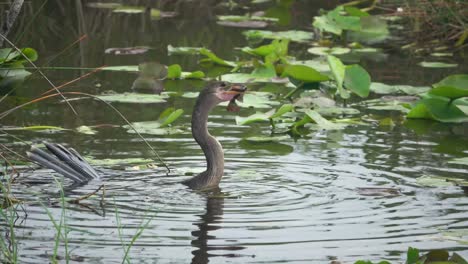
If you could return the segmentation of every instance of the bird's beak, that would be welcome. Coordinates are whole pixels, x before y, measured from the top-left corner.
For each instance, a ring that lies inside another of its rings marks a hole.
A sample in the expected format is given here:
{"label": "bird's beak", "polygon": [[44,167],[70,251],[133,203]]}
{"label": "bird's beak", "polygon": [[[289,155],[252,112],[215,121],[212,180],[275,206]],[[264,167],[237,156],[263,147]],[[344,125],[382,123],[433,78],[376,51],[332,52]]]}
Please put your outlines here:
{"label": "bird's beak", "polygon": [[228,91],[227,91],[224,93],[232,94],[234,95],[232,99],[230,101],[228,105],[227,110],[231,112],[238,112],[240,109],[238,105],[237,107],[236,100],[243,102],[242,101],[244,92],[248,89],[247,88],[245,85],[241,84],[231,84],[231,85]]}
{"label": "bird's beak", "polygon": [[241,84],[231,84],[231,85],[228,91],[225,92],[229,94],[234,94],[239,95],[243,93],[247,90],[247,87],[245,85]]}

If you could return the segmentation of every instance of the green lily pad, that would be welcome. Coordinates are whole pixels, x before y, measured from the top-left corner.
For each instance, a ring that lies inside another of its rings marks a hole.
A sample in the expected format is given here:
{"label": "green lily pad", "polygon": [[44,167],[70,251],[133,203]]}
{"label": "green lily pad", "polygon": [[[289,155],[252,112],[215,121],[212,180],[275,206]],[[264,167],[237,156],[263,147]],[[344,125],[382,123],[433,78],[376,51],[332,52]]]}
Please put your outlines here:
{"label": "green lily pad", "polygon": [[122,6],[122,4],[120,3],[104,3],[97,2],[93,3],[88,3],[87,6],[92,8],[109,9],[114,9]]}
{"label": "green lily pad", "polygon": [[225,74],[220,76],[220,80],[233,83],[246,83],[265,82],[273,82],[272,78],[265,77],[253,76],[252,74],[242,73],[228,73],[230,74]]}
{"label": "green lily pad", "polygon": [[[245,107],[245,108],[249,107],[258,108],[270,108],[273,106],[281,104],[277,101],[273,99],[274,95],[270,93],[266,92],[251,92],[243,95],[243,99],[242,102],[237,102],[237,104],[241,107]],[[227,102],[223,103],[227,105]]]}
{"label": "green lily pad", "polygon": [[244,31],[243,33],[247,38],[260,39],[264,38],[267,39],[288,39],[292,41],[299,42],[305,42],[313,39],[314,33],[312,32],[300,31],[296,30],[284,31],[280,31],[276,32],[264,30],[247,30],[249,31]]}
{"label": "green lily pad", "polygon": [[81,126],[76,128],[76,131],[82,134],[90,135],[94,135],[97,134],[97,131],[92,128],[88,126]]}
{"label": "green lily pad", "polygon": [[468,97],[468,74],[459,74],[457,75],[452,75],[445,78],[441,81],[433,85],[433,89],[428,93],[435,95],[442,96],[454,99],[461,97]]}
{"label": "green lily pad", "polygon": [[321,107],[323,108],[319,108],[316,110],[320,115],[328,117],[336,116],[349,115],[356,115],[360,114],[360,111],[356,109],[352,108],[334,107]]}
{"label": "green lily pad", "polygon": [[166,99],[170,97],[167,93],[163,93],[159,95],[155,94],[151,94],[129,93],[124,93],[122,94],[111,94],[101,95],[97,96],[99,99],[110,102],[131,103],[161,103],[166,102]]}
{"label": "green lily pad", "polygon": [[411,110],[407,115],[408,118],[415,118],[432,119],[441,122],[452,122],[457,123],[464,122],[468,122],[468,116],[462,111],[457,107],[457,104],[462,105],[466,104],[465,100],[459,100],[463,98],[455,100],[452,102],[450,98],[428,94],[423,97]]}
{"label": "green lily pad", "polygon": [[264,122],[269,121],[270,116],[274,113],[274,110],[272,110],[265,113],[259,112],[256,113],[246,117],[236,116],[236,124],[239,125],[245,125],[256,122]]}
{"label": "green lily pad", "polygon": [[332,73],[337,85],[338,93],[340,94],[341,98],[346,99],[350,97],[350,96],[349,92],[343,89],[343,83],[345,78],[346,66],[337,58],[333,56],[329,55],[328,57],[327,55],[327,60],[330,67]]}
{"label": "green lily pad", "polygon": [[339,130],[343,129],[348,125],[344,124],[334,123],[324,118],[317,112],[313,110],[307,110],[305,113],[308,117],[312,119],[321,129],[330,130]]}
{"label": "green lily pad", "polygon": [[255,136],[243,138],[243,140],[245,140],[249,142],[257,143],[261,143],[278,142],[282,142],[289,139],[291,137],[284,135],[282,136]]}
{"label": "green lily pad", "polygon": [[345,87],[359,96],[364,98],[368,96],[369,94],[371,81],[370,76],[366,70],[359,65],[355,64],[356,65],[352,65],[346,66],[344,83]]}
{"label": "green lily pad", "polygon": [[126,66],[110,66],[104,67],[100,70],[109,71],[119,71],[134,72],[138,72],[139,70],[139,65],[130,65]]}
{"label": "green lily pad", "polygon": [[304,61],[298,60],[294,60],[290,62],[291,64],[298,65],[304,65],[314,69],[322,73],[329,73],[331,70],[329,65],[327,61],[320,58],[313,60],[302,60]]}
{"label": "green lily pad", "polygon": [[[161,127],[161,124],[162,125],[160,121],[145,121],[141,122],[137,122],[131,124],[138,132],[142,134],[161,135],[170,135],[179,134],[183,132],[183,130],[177,127]],[[126,128],[128,133],[135,133],[135,131],[129,126],[127,125],[123,127]]]}
{"label": "green lily pad", "polygon": [[168,55],[196,55],[200,53],[201,47],[173,47],[172,45],[168,45],[167,49],[168,53]]}
{"label": "green lily pad", "polygon": [[400,85],[390,85],[382,83],[376,82],[372,82],[370,86],[370,91],[371,91],[377,94],[390,94],[403,93],[409,95],[417,95],[422,94],[429,91],[431,88],[426,86],[422,86]]}
{"label": "green lily pad", "polygon": [[286,113],[293,111],[294,107],[292,104],[284,104],[277,110],[276,111],[273,109],[265,113],[260,112],[256,112],[255,114],[245,117],[236,116],[236,123],[239,125],[244,125],[249,124],[255,122],[262,122],[269,121],[272,119],[280,117]]}
{"label": "green lily pad", "polygon": [[306,50],[310,53],[316,55],[324,56],[329,55],[340,55],[345,54],[351,52],[351,49],[342,47],[331,47],[333,48],[325,47],[313,47]]}
{"label": "green lily pad", "polygon": [[449,178],[437,176],[429,175],[425,175],[416,179],[416,183],[423,186],[430,187],[446,187],[453,186],[457,184],[461,184],[466,185],[468,184],[465,180],[459,179]]}
{"label": "green lily pad", "polygon": [[304,65],[289,65],[284,68],[283,76],[285,76],[290,77],[300,81],[308,83],[309,82],[320,82],[329,80],[328,76],[322,74],[314,69]]}
{"label": "green lily pad", "polygon": [[222,16],[217,16],[218,20],[225,21],[241,22],[242,21],[250,21],[254,20],[258,21],[277,22],[278,20],[278,18],[267,17],[259,16],[245,16],[229,15],[226,15]]}
{"label": "green lily pad", "polygon": [[204,61],[209,61],[215,64],[217,64],[223,66],[232,67],[236,67],[237,65],[236,63],[229,61],[227,61],[218,57],[212,52],[207,49],[203,48],[198,52],[202,55],[208,57],[200,61],[206,62]]}
{"label": "green lily pad", "polygon": [[459,65],[454,63],[435,62],[424,61],[417,64],[419,65],[426,68],[451,68],[456,67]]}
{"label": "green lily pad", "polygon": [[195,71],[193,72],[182,72],[180,77],[183,79],[201,79],[205,78],[205,76],[204,72],[200,71]]}
{"label": "green lily pad", "polygon": [[182,69],[180,65],[176,64],[174,64],[169,66],[168,65],[167,72],[167,78],[170,79],[176,79],[180,78],[182,73]]}

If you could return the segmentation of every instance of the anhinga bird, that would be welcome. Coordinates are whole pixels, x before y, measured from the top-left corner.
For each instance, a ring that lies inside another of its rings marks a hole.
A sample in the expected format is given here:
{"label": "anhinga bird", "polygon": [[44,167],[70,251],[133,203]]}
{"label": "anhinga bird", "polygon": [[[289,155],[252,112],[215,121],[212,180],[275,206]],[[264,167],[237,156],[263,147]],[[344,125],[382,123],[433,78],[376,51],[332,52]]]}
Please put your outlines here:
{"label": "anhinga bird", "polygon": [[[193,110],[191,123],[192,135],[203,151],[207,162],[207,167],[205,171],[188,180],[183,183],[193,189],[205,189],[217,187],[224,173],[224,156],[222,147],[218,140],[209,133],[207,125],[209,113],[215,106],[222,102],[228,101],[233,104],[246,90],[245,85],[235,84],[231,84],[224,82],[215,82],[208,85],[205,89],[201,91]],[[84,183],[100,176],[73,148],[68,149],[58,144],[45,143],[48,152],[35,147],[32,147],[30,152],[27,153],[29,158],[43,166],[52,169],[61,174],[65,177],[79,183]]]}

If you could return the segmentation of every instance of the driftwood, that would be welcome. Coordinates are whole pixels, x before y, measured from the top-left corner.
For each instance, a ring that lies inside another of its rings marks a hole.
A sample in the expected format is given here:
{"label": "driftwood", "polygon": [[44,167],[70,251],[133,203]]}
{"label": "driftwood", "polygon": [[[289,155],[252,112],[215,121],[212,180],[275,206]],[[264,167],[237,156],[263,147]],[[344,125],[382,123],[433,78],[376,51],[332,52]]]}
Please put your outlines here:
{"label": "driftwood", "polygon": [[[21,10],[24,0],[14,0],[10,7],[9,11],[5,11],[4,18],[1,25],[0,32],[2,36],[6,37],[10,31],[15,21]],[[0,38],[0,47],[2,47],[4,42],[4,38]]]}

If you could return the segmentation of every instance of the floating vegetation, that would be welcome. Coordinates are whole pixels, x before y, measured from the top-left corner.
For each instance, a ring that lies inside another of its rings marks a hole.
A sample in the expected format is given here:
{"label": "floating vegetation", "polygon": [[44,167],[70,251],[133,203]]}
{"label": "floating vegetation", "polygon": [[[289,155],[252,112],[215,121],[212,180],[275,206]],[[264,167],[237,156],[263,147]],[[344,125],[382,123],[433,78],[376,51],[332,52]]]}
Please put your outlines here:
{"label": "floating vegetation", "polygon": [[159,95],[157,94],[153,94],[131,93],[124,93],[122,94],[106,94],[97,96],[99,99],[110,102],[129,103],[161,103],[166,102],[166,99],[170,97],[168,93],[163,93]]}
{"label": "floating vegetation", "polygon": [[458,66],[458,64],[454,63],[436,62],[424,61],[417,64],[419,65],[426,68],[453,68]]}
{"label": "floating vegetation", "polygon": [[297,30],[281,31],[273,32],[275,31],[259,30],[247,30],[249,31],[244,31],[243,34],[249,39],[287,39],[291,41],[298,42],[304,42],[312,40],[314,36],[314,32],[301,31]]}

